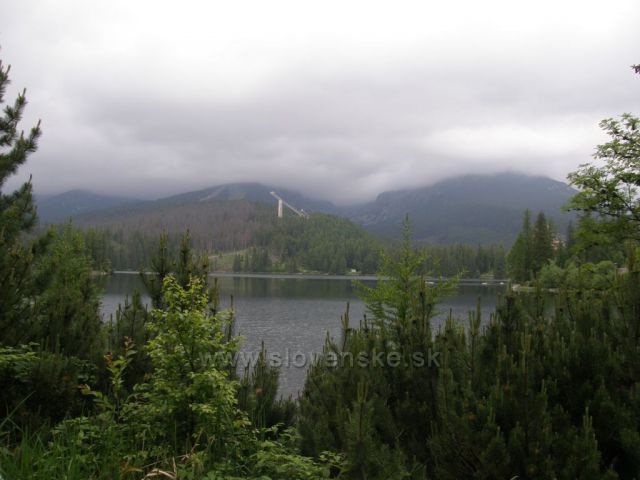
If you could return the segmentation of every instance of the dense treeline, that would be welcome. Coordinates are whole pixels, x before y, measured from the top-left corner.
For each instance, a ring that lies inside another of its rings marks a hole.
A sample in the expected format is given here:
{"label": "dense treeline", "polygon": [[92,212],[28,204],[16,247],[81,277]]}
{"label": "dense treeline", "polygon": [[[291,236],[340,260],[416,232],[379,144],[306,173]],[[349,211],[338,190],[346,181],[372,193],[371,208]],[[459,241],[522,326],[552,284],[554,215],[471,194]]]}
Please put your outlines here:
{"label": "dense treeline", "polygon": [[260,231],[255,235],[255,248],[243,255],[237,255],[234,261],[234,271],[273,271],[281,270],[290,272],[313,271],[341,274],[351,271],[357,271],[363,273],[376,273],[382,243],[348,220],[328,215],[314,214],[307,219],[298,217],[287,217],[276,220],[271,228]]}
{"label": "dense treeline", "polygon": [[479,245],[474,247],[466,245],[428,245],[423,247],[426,255],[423,270],[427,275],[436,275],[450,278],[458,275],[464,278],[482,278],[505,279],[507,275],[506,270],[506,253],[503,245]]}
{"label": "dense treeline", "polygon": [[[81,218],[80,225],[86,233],[86,242],[97,264],[108,269],[137,269],[147,265],[157,238],[167,232],[169,249],[177,250],[181,233],[189,229],[194,249],[212,255],[212,266],[216,268],[258,272],[279,271],[295,272],[302,271],[314,271],[343,274],[353,269],[365,273],[375,273],[381,244],[362,229],[348,220],[321,214],[313,214],[309,220],[287,215],[281,219],[276,218],[273,209],[262,204],[243,200],[223,201],[210,201],[180,205],[168,205],[161,210],[153,209],[117,216],[114,220],[104,215],[99,225]],[[239,258],[230,265],[215,261],[219,254],[234,254]]]}
{"label": "dense treeline", "polygon": [[563,285],[601,285],[612,281],[617,268],[622,267],[628,260],[625,243],[610,235],[603,235],[597,232],[599,223],[588,215],[579,218],[576,228],[571,221],[568,226],[564,237],[555,232],[553,224],[547,220],[543,212],[538,213],[535,223],[531,225],[529,210],[524,212],[522,229],[507,257],[507,266],[510,279],[516,282],[538,283],[547,288],[557,288]]}
{"label": "dense treeline", "polygon": [[[274,218],[272,211],[269,216],[262,219],[260,225],[245,242],[236,244],[244,247],[238,252],[213,252],[204,248],[206,242],[199,241],[195,233],[189,229],[192,244],[196,250],[209,254],[211,269],[215,271],[254,272],[285,272],[289,273],[316,272],[336,274],[355,273],[372,274],[378,270],[381,250],[391,244],[376,238],[348,220],[324,214],[314,214],[308,219],[291,216],[280,219]],[[151,235],[137,230],[128,233],[108,227],[85,227],[81,231],[97,270],[136,270],[149,267],[159,235],[165,235],[168,251],[175,252],[179,251],[183,231],[173,231]],[[427,245],[428,260],[424,267],[432,275],[450,277],[460,274],[467,278],[478,278],[484,276],[501,279],[506,277],[506,255],[503,246]]]}
{"label": "dense treeline", "polygon": [[515,281],[524,281],[532,279],[534,275],[544,265],[553,258],[560,243],[557,239],[553,225],[546,217],[544,212],[539,212],[533,226],[531,224],[531,215],[528,210],[524,213],[522,229],[509,253],[508,262],[510,278]]}
{"label": "dense treeline", "polygon": [[[117,270],[143,270],[149,267],[158,245],[158,239],[162,236],[167,249],[173,255],[180,250],[185,231],[189,231],[190,244],[192,248],[196,241],[189,230],[172,232],[162,231],[155,236],[136,229],[128,231],[111,227],[80,227],[71,222],[67,224],[55,226],[56,229],[63,228],[67,225],[75,228],[82,237],[95,270],[106,272]],[[198,249],[196,250],[204,252],[206,250]]]}

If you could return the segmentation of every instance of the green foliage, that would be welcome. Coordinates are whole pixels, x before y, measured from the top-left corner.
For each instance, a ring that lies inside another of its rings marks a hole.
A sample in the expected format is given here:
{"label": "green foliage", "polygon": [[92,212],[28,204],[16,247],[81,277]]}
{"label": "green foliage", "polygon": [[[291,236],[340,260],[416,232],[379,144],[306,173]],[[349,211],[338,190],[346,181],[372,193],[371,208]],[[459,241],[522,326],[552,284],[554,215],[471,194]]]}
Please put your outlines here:
{"label": "green foliage", "polygon": [[[11,193],[2,191],[6,182],[36,149],[38,139],[41,133],[39,123],[26,135],[18,128],[27,102],[24,90],[12,104],[5,105],[0,116],[0,343],[16,345],[25,340],[25,332],[30,330],[29,323],[32,303],[29,299],[33,289],[31,270],[34,260],[42,249],[42,241],[27,240],[25,236],[33,230],[36,222],[36,210],[33,202],[31,181],[26,182],[17,190]],[[0,60],[0,106],[4,104],[5,91],[9,83],[9,67],[5,67]]]}
{"label": "green foliage", "polygon": [[554,262],[551,262],[541,268],[539,275],[539,280],[541,285],[545,288],[558,288],[564,284],[567,274],[565,270]]}
{"label": "green foliage", "polygon": [[[256,205],[258,225],[245,242],[235,242],[230,246],[216,244],[214,250],[203,240],[210,237],[210,232],[192,234],[190,240],[192,249],[210,254],[212,270],[240,272],[286,272],[290,273],[315,272],[342,274],[355,272],[369,274],[377,272],[380,264],[380,255],[384,242],[375,238],[347,220],[327,215],[315,214],[308,219],[294,217],[274,218],[271,209],[263,213],[262,206]],[[89,227],[84,230],[85,240],[97,268],[108,271],[112,268],[123,269],[135,269],[144,264],[148,271],[160,273],[153,285],[147,285],[147,289],[156,300],[161,297],[161,277],[175,268],[177,254],[184,239],[174,233],[161,232],[162,245],[158,247],[156,238],[143,231],[130,230],[122,231],[115,226],[97,227]],[[464,277],[477,278],[481,277],[506,278],[505,251],[501,245],[480,245],[474,246],[458,245],[424,245],[429,254],[425,269],[446,276],[455,276],[461,273]]]}
{"label": "green foliage", "polygon": [[554,230],[552,225],[547,219],[542,211],[537,216],[532,235],[532,249],[531,253],[532,259],[532,270],[536,272],[554,258]]}
{"label": "green foliage", "polygon": [[511,280],[521,282],[533,280],[543,266],[556,257],[557,253],[557,245],[555,245],[555,234],[553,226],[542,211],[537,214],[535,225],[531,226],[530,213],[527,209],[524,213],[522,230],[516,239],[507,257],[507,265]]}
{"label": "green foliage", "polygon": [[[232,263],[223,268],[239,272],[283,272],[313,271],[342,274],[355,270],[362,273],[376,273],[380,242],[357,225],[345,219],[323,214],[314,214],[308,219],[287,216],[281,219],[274,217],[272,209],[258,203],[234,202],[223,204],[207,202],[197,205],[196,209],[205,208],[215,213],[214,217],[195,224],[185,222],[184,212],[165,211],[162,216],[149,224],[147,217],[139,218],[133,223],[109,223],[93,226],[86,226],[85,235],[96,265],[104,269],[137,269],[144,265],[150,272],[172,271],[175,267],[173,263],[185,239],[176,233],[190,230],[189,246],[195,251],[215,255],[222,252],[235,254]],[[156,247],[158,235],[162,237],[164,252],[160,252]],[[153,289],[159,298],[162,282]],[[198,217],[196,213],[185,218]],[[159,232],[158,225],[164,226]]]}
{"label": "green foliage", "polygon": [[170,250],[168,240],[168,236],[165,232],[160,236],[156,254],[151,259],[148,271],[140,271],[140,276],[152,300],[152,305],[156,308],[163,308],[163,291],[165,278],[170,274],[174,274],[178,282],[183,288],[187,287],[191,277],[198,277],[205,283],[208,272],[208,259],[205,255],[198,256],[192,249],[190,232],[187,230],[182,236],[178,249],[174,256]]}
{"label": "green foliage", "polygon": [[[247,458],[247,473],[240,478],[261,480],[271,479],[286,480],[317,480],[331,477],[332,470],[340,471],[343,459],[340,455],[324,452],[320,458],[320,462],[316,462],[309,458],[301,456],[295,453],[297,444],[299,440],[297,433],[292,429],[288,429],[278,435],[278,440],[263,440],[258,442],[254,451]],[[239,477],[222,476],[215,472],[211,472],[202,480],[215,479],[226,479]],[[270,429],[270,433],[277,433],[274,429]]]}
{"label": "green foliage", "polygon": [[95,382],[97,377],[97,368],[87,361],[41,350],[36,344],[17,347],[0,347],[0,383],[3,387],[0,391],[0,416],[8,418],[12,414],[12,424],[6,426],[6,432],[15,433],[13,427],[26,427],[48,421],[59,421],[67,415],[78,414],[86,404],[77,388],[78,383]]}
{"label": "green foliage", "polygon": [[569,202],[568,208],[597,216],[599,221],[592,225],[594,232],[599,232],[620,239],[640,239],[640,198],[637,193],[640,182],[640,119],[626,112],[618,119],[605,119],[599,125],[610,137],[609,141],[598,146],[594,155],[599,164],[585,164],[568,176],[570,182],[580,190]]}
{"label": "green foliage", "polygon": [[455,285],[455,281],[441,282],[431,288],[427,289],[423,269],[428,257],[424,251],[413,250],[411,240],[410,225],[407,218],[404,225],[402,244],[395,256],[383,253],[382,266],[378,274],[379,280],[375,287],[368,287],[363,284],[359,284],[361,295],[367,307],[376,321],[386,324],[400,323],[404,324],[419,318],[425,323],[433,314],[436,302]]}
{"label": "green foliage", "polygon": [[120,411],[125,398],[126,392],[124,385],[124,378],[125,370],[128,368],[137,352],[133,348],[133,344],[129,339],[125,344],[124,355],[119,357],[114,357],[111,353],[105,354],[106,368],[109,376],[110,384],[110,396],[105,395],[101,392],[93,390],[86,384],[80,385],[81,391],[83,395],[92,396],[99,409],[105,411],[109,411],[117,415]]}
{"label": "green foliage", "polygon": [[511,279],[517,281],[522,281],[529,278],[532,261],[532,245],[533,241],[531,231],[530,214],[529,210],[526,210],[523,217],[523,224],[521,232],[516,239],[511,249],[507,258],[508,267],[508,271]]}
{"label": "green foliage", "polygon": [[141,407],[140,414],[147,417],[149,425],[148,435],[188,451],[203,433],[218,441],[221,448],[224,444],[222,439],[232,432],[237,419],[235,391],[235,383],[228,378],[229,362],[238,347],[236,341],[226,342],[224,325],[228,318],[223,312],[213,317],[206,314],[208,302],[206,286],[199,278],[193,277],[185,290],[172,275],[164,280],[164,300],[167,307],[163,310],[154,310],[149,327],[153,336],[146,347],[153,366],[154,374],[143,390],[148,402]]}
{"label": "green foliage", "polygon": [[619,237],[610,235],[602,228],[603,222],[589,214],[583,214],[579,217],[577,227],[573,233],[573,246],[568,250],[565,263],[572,260],[583,262],[597,263],[601,261],[610,260],[621,266],[625,262],[626,256],[627,242],[622,242]]}
{"label": "green foliage", "polygon": [[113,247],[111,243],[111,239],[103,231],[92,228],[89,228],[82,231],[81,232],[83,236],[85,245],[93,262],[94,269],[101,272],[105,272],[109,273],[113,270],[111,250]]}
{"label": "green foliage", "polygon": [[276,219],[270,227],[257,232],[255,239],[255,246],[241,266],[244,271],[294,271],[302,270],[323,272],[337,274],[345,274],[352,270],[362,273],[372,273],[376,271],[380,246],[378,241],[360,227],[345,219],[329,215],[315,214],[306,219],[298,217],[287,217]]}
{"label": "green foliage", "polygon": [[[472,475],[478,478],[565,478],[618,478],[608,469],[591,426],[592,418],[588,409],[589,394],[585,387],[591,380],[587,372],[573,370],[570,366],[584,351],[571,358],[566,342],[580,334],[562,318],[528,317],[516,298],[508,296],[483,334],[479,333],[470,343],[464,332],[449,324],[439,340],[446,346],[459,337],[461,347],[444,351],[440,372],[439,401],[441,416],[429,444],[434,454],[435,478],[460,478]],[[585,397],[571,391],[571,387],[581,389]],[[473,357],[474,369],[464,368]],[[475,345],[475,352],[464,346]],[[566,370],[572,372],[570,381]]]}
{"label": "green foliage", "polygon": [[[44,420],[59,420],[67,414],[78,413],[85,404],[78,392],[77,384],[95,380],[102,366],[101,352],[105,343],[99,309],[98,291],[91,276],[91,266],[81,237],[69,224],[58,231],[50,233],[48,244],[30,267],[29,280],[31,287],[29,295],[30,306],[20,324],[22,330],[20,336],[23,342],[30,341],[29,347],[23,345],[15,348],[29,349],[32,361],[27,364],[21,363],[21,375],[16,371],[9,375],[6,370],[3,383],[2,406],[8,411],[20,403],[19,424],[29,424]],[[4,342],[10,344],[11,340],[5,337]]]}
{"label": "green foliage", "polygon": [[115,314],[115,319],[111,318],[107,326],[106,331],[108,342],[108,351],[117,356],[125,354],[127,345],[129,344],[138,346],[137,350],[126,370],[125,384],[130,392],[133,386],[144,381],[145,375],[151,372],[152,368],[150,360],[143,347],[150,338],[148,324],[150,320],[150,312],[142,303],[140,292],[134,291],[131,298],[125,297],[124,304],[120,304]]}
{"label": "green foliage", "polygon": [[458,245],[425,245],[424,249],[427,255],[424,266],[424,271],[447,277],[459,276],[463,278],[481,278],[502,279],[506,278],[506,254],[503,245],[478,245],[474,247],[467,245],[456,244]]}
{"label": "green foliage", "polygon": [[236,254],[237,255],[234,255],[232,270],[234,272],[241,272],[242,270],[242,258],[240,255]]}
{"label": "green foliage", "polygon": [[103,347],[102,324],[100,315],[98,290],[92,278],[91,262],[82,237],[69,223],[55,233],[50,244],[35,266],[35,283],[41,293],[37,296],[34,306],[34,324],[31,339],[39,342],[52,351],[59,351],[66,355],[95,360],[97,352],[101,351]]}
{"label": "green foliage", "polygon": [[244,256],[235,255],[233,265],[233,272],[266,272],[271,271],[273,267],[268,248],[259,248],[253,247],[244,252]]}
{"label": "green foliage", "polygon": [[241,410],[247,413],[252,424],[259,428],[270,428],[278,425],[288,427],[293,426],[296,409],[296,404],[291,398],[283,399],[278,397],[278,388],[279,370],[269,363],[266,349],[263,344],[255,365],[250,371],[248,366],[238,388],[238,405]]}
{"label": "green foliage", "polygon": [[[640,345],[640,274],[634,260],[629,263],[629,273],[616,276],[611,262],[592,265],[571,265],[565,270],[547,263],[540,277],[559,277],[559,291],[550,310],[543,296],[507,294],[488,324],[482,325],[479,307],[470,317],[467,329],[451,318],[434,335],[423,317],[432,307],[421,309],[424,285],[410,273],[420,261],[410,250],[403,249],[399,258],[383,271],[393,279],[364,295],[374,319],[364,319],[356,329],[349,327],[348,311],[343,320],[343,338],[339,341],[328,339],[321,358],[310,370],[300,402],[300,428],[303,453],[317,456],[324,449],[344,454],[343,475],[347,478],[553,478],[636,478],[640,473],[637,437],[640,425],[637,393],[640,365],[635,353]],[[436,352],[437,365],[430,368],[406,362],[414,353],[430,351]],[[377,365],[357,362],[361,353],[370,358],[375,347],[387,359]],[[394,350],[404,360],[393,366],[386,356]],[[355,362],[335,360],[356,358]]]}
{"label": "green foliage", "polygon": [[373,288],[362,287],[363,298],[372,317],[363,319],[359,328],[351,328],[348,309],[343,318],[342,340],[327,339],[322,356],[310,369],[300,401],[300,426],[303,453],[316,456],[326,449],[345,453],[345,471],[348,478],[403,478],[408,475],[419,476],[428,460],[425,435],[429,431],[436,414],[437,355],[434,356],[431,322],[438,300],[452,288],[454,281],[428,287],[422,274],[425,255],[412,249],[408,224],[406,224],[402,246],[395,256],[384,256],[379,284]]}
{"label": "green foliage", "polygon": [[152,302],[153,308],[162,308],[163,295],[162,291],[164,280],[174,269],[174,263],[170,257],[167,244],[167,233],[162,233],[159,238],[156,255],[152,257],[149,266],[150,271],[140,271],[140,277],[147,290]]}
{"label": "green foliage", "polygon": [[541,284],[544,288],[583,290],[599,290],[604,291],[609,289],[615,284],[616,268],[613,262],[607,261],[603,261],[595,264],[589,263],[580,263],[570,262],[564,269],[553,263],[546,264],[541,270],[539,279]]}
{"label": "green foliage", "polygon": [[[198,277],[192,277],[185,290],[171,274],[164,281],[164,309],[153,310],[148,326],[153,332],[145,347],[152,365],[145,382],[137,385],[132,392],[126,387],[125,378],[136,357],[132,342],[128,343],[120,356],[109,354],[105,358],[109,381],[105,392],[88,387],[96,379],[87,379],[82,388],[85,397],[92,399],[95,411],[88,416],[78,416],[77,412],[51,429],[43,426],[33,434],[23,429],[14,435],[2,425],[0,437],[5,442],[0,448],[0,473],[13,478],[31,478],[108,479],[168,476],[172,478],[328,478],[331,469],[339,469],[340,455],[324,454],[320,463],[296,454],[297,437],[293,431],[280,432],[277,428],[256,429],[236,404],[237,382],[232,379],[229,367],[237,347],[237,339],[229,340],[226,324],[231,320],[228,311],[210,315],[207,288]],[[0,354],[0,374],[6,373],[14,382],[26,380],[37,358],[28,348],[3,350]]]}

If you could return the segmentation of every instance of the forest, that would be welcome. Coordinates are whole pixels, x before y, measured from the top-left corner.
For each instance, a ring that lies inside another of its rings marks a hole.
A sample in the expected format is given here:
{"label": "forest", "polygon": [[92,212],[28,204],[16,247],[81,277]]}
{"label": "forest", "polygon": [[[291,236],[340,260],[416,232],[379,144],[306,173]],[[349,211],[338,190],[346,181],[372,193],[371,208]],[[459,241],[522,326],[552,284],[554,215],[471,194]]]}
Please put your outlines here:
{"label": "forest", "polygon": [[[265,212],[249,236],[244,230],[234,235],[238,238],[229,242],[229,249],[215,250],[207,247],[206,237],[190,229],[179,231],[158,229],[156,234],[142,229],[108,226],[77,226],[95,269],[99,271],[143,270],[149,267],[151,259],[156,251],[159,237],[165,235],[168,250],[174,253],[178,251],[184,236],[188,235],[193,249],[208,257],[209,271],[216,272],[288,273],[374,274],[378,271],[382,251],[397,242],[372,235],[348,220],[326,214],[313,214],[307,219],[295,217],[274,218],[273,212],[262,205],[241,202],[239,206]],[[502,245],[440,245],[424,244],[423,248],[430,253],[424,267],[431,275],[447,277],[506,279],[506,248]],[[239,237],[247,239],[236,243]],[[64,230],[65,224],[56,227]]]}
{"label": "forest", "polygon": [[[569,178],[579,191],[567,207],[578,212],[581,220],[561,240],[543,214],[524,213],[522,231],[508,255],[497,247],[420,247],[412,243],[410,221],[405,222],[401,242],[382,246],[331,217],[285,222],[257,235],[253,250],[232,259],[237,269],[259,269],[283,262],[325,271],[378,271],[377,285],[359,289],[368,310],[365,318],[351,318],[348,309],[341,318],[342,332],[338,338],[327,338],[298,398],[278,397],[278,373],[263,351],[254,368],[240,373],[233,360],[240,341],[234,334],[234,311],[220,309],[215,285],[207,282],[211,258],[185,233],[176,239],[159,231],[141,273],[153,305],[145,307],[136,293],[121,307],[112,323],[101,320],[99,293],[91,274],[112,254],[98,253],[110,239],[70,225],[38,232],[31,182],[0,196],[0,471],[3,479],[152,479],[426,479],[493,478],[626,479],[640,477],[640,271],[638,241],[640,237],[640,118],[628,114],[600,123],[610,140],[597,148],[596,162],[579,167]],[[460,276],[430,284],[425,275],[442,266],[448,272],[507,273],[514,283],[527,284],[531,292],[508,291],[487,323],[482,323],[480,306],[463,319],[450,317],[439,329],[431,324],[436,307]],[[41,132],[39,123],[23,135],[19,125],[27,102],[23,92],[0,116],[0,186],[35,152]],[[0,64],[0,104],[9,81],[8,68]],[[339,245],[330,238],[334,229],[348,229]]]}

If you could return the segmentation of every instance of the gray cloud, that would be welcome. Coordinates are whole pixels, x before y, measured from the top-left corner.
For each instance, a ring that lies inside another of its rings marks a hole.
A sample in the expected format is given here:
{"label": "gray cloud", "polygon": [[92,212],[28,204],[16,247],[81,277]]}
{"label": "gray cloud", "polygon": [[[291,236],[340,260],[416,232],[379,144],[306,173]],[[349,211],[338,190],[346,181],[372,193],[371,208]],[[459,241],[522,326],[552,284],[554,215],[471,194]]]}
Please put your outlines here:
{"label": "gray cloud", "polygon": [[11,65],[14,88],[28,86],[30,103],[24,127],[42,117],[44,133],[40,148],[9,186],[15,185],[33,172],[36,190],[53,193],[75,187],[151,198],[231,181],[257,181],[278,185],[341,203],[365,201],[384,190],[427,184],[457,174],[514,170],[560,178],[590,158],[595,145],[604,139],[596,124],[600,119],[639,109],[640,79],[628,66],[638,62],[640,39],[635,27],[640,8],[634,1],[618,2],[614,7],[595,2],[537,3],[535,10],[505,2],[489,2],[479,9],[473,1],[450,10],[435,10],[410,1],[404,5],[364,2],[348,7],[330,1],[308,13],[296,2],[277,1],[269,8],[248,1],[236,8],[197,3],[179,12],[165,6],[119,3],[92,5],[26,1],[0,7],[0,56]]}

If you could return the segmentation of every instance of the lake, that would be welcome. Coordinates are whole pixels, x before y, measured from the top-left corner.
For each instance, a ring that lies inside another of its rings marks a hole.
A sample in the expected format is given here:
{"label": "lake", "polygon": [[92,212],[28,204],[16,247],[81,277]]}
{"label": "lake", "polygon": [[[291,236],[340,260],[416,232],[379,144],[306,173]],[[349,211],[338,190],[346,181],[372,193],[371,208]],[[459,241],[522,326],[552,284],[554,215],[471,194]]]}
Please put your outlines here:
{"label": "lake", "polygon": [[[353,277],[338,276],[254,275],[217,274],[222,307],[229,308],[232,296],[236,317],[236,333],[243,337],[242,350],[245,360],[260,351],[262,341],[270,354],[279,356],[282,361],[280,380],[280,392],[284,395],[295,395],[303,387],[306,370],[313,354],[321,351],[327,334],[339,339],[341,319],[349,302],[351,325],[356,326],[365,313],[364,303],[358,299]],[[475,309],[479,297],[483,308],[483,319],[488,319],[500,296],[506,289],[505,285],[465,281],[458,286],[457,292],[443,301],[439,309],[442,313],[433,321],[436,329],[451,309],[454,316],[467,324],[469,310]],[[119,304],[136,289],[144,293],[144,288],[137,274],[119,272],[99,279],[100,286],[103,290],[102,311],[105,319],[115,312]],[[371,277],[360,277],[360,281],[368,285],[375,285],[375,279]],[[142,297],[147,303],[149,297]]]}

